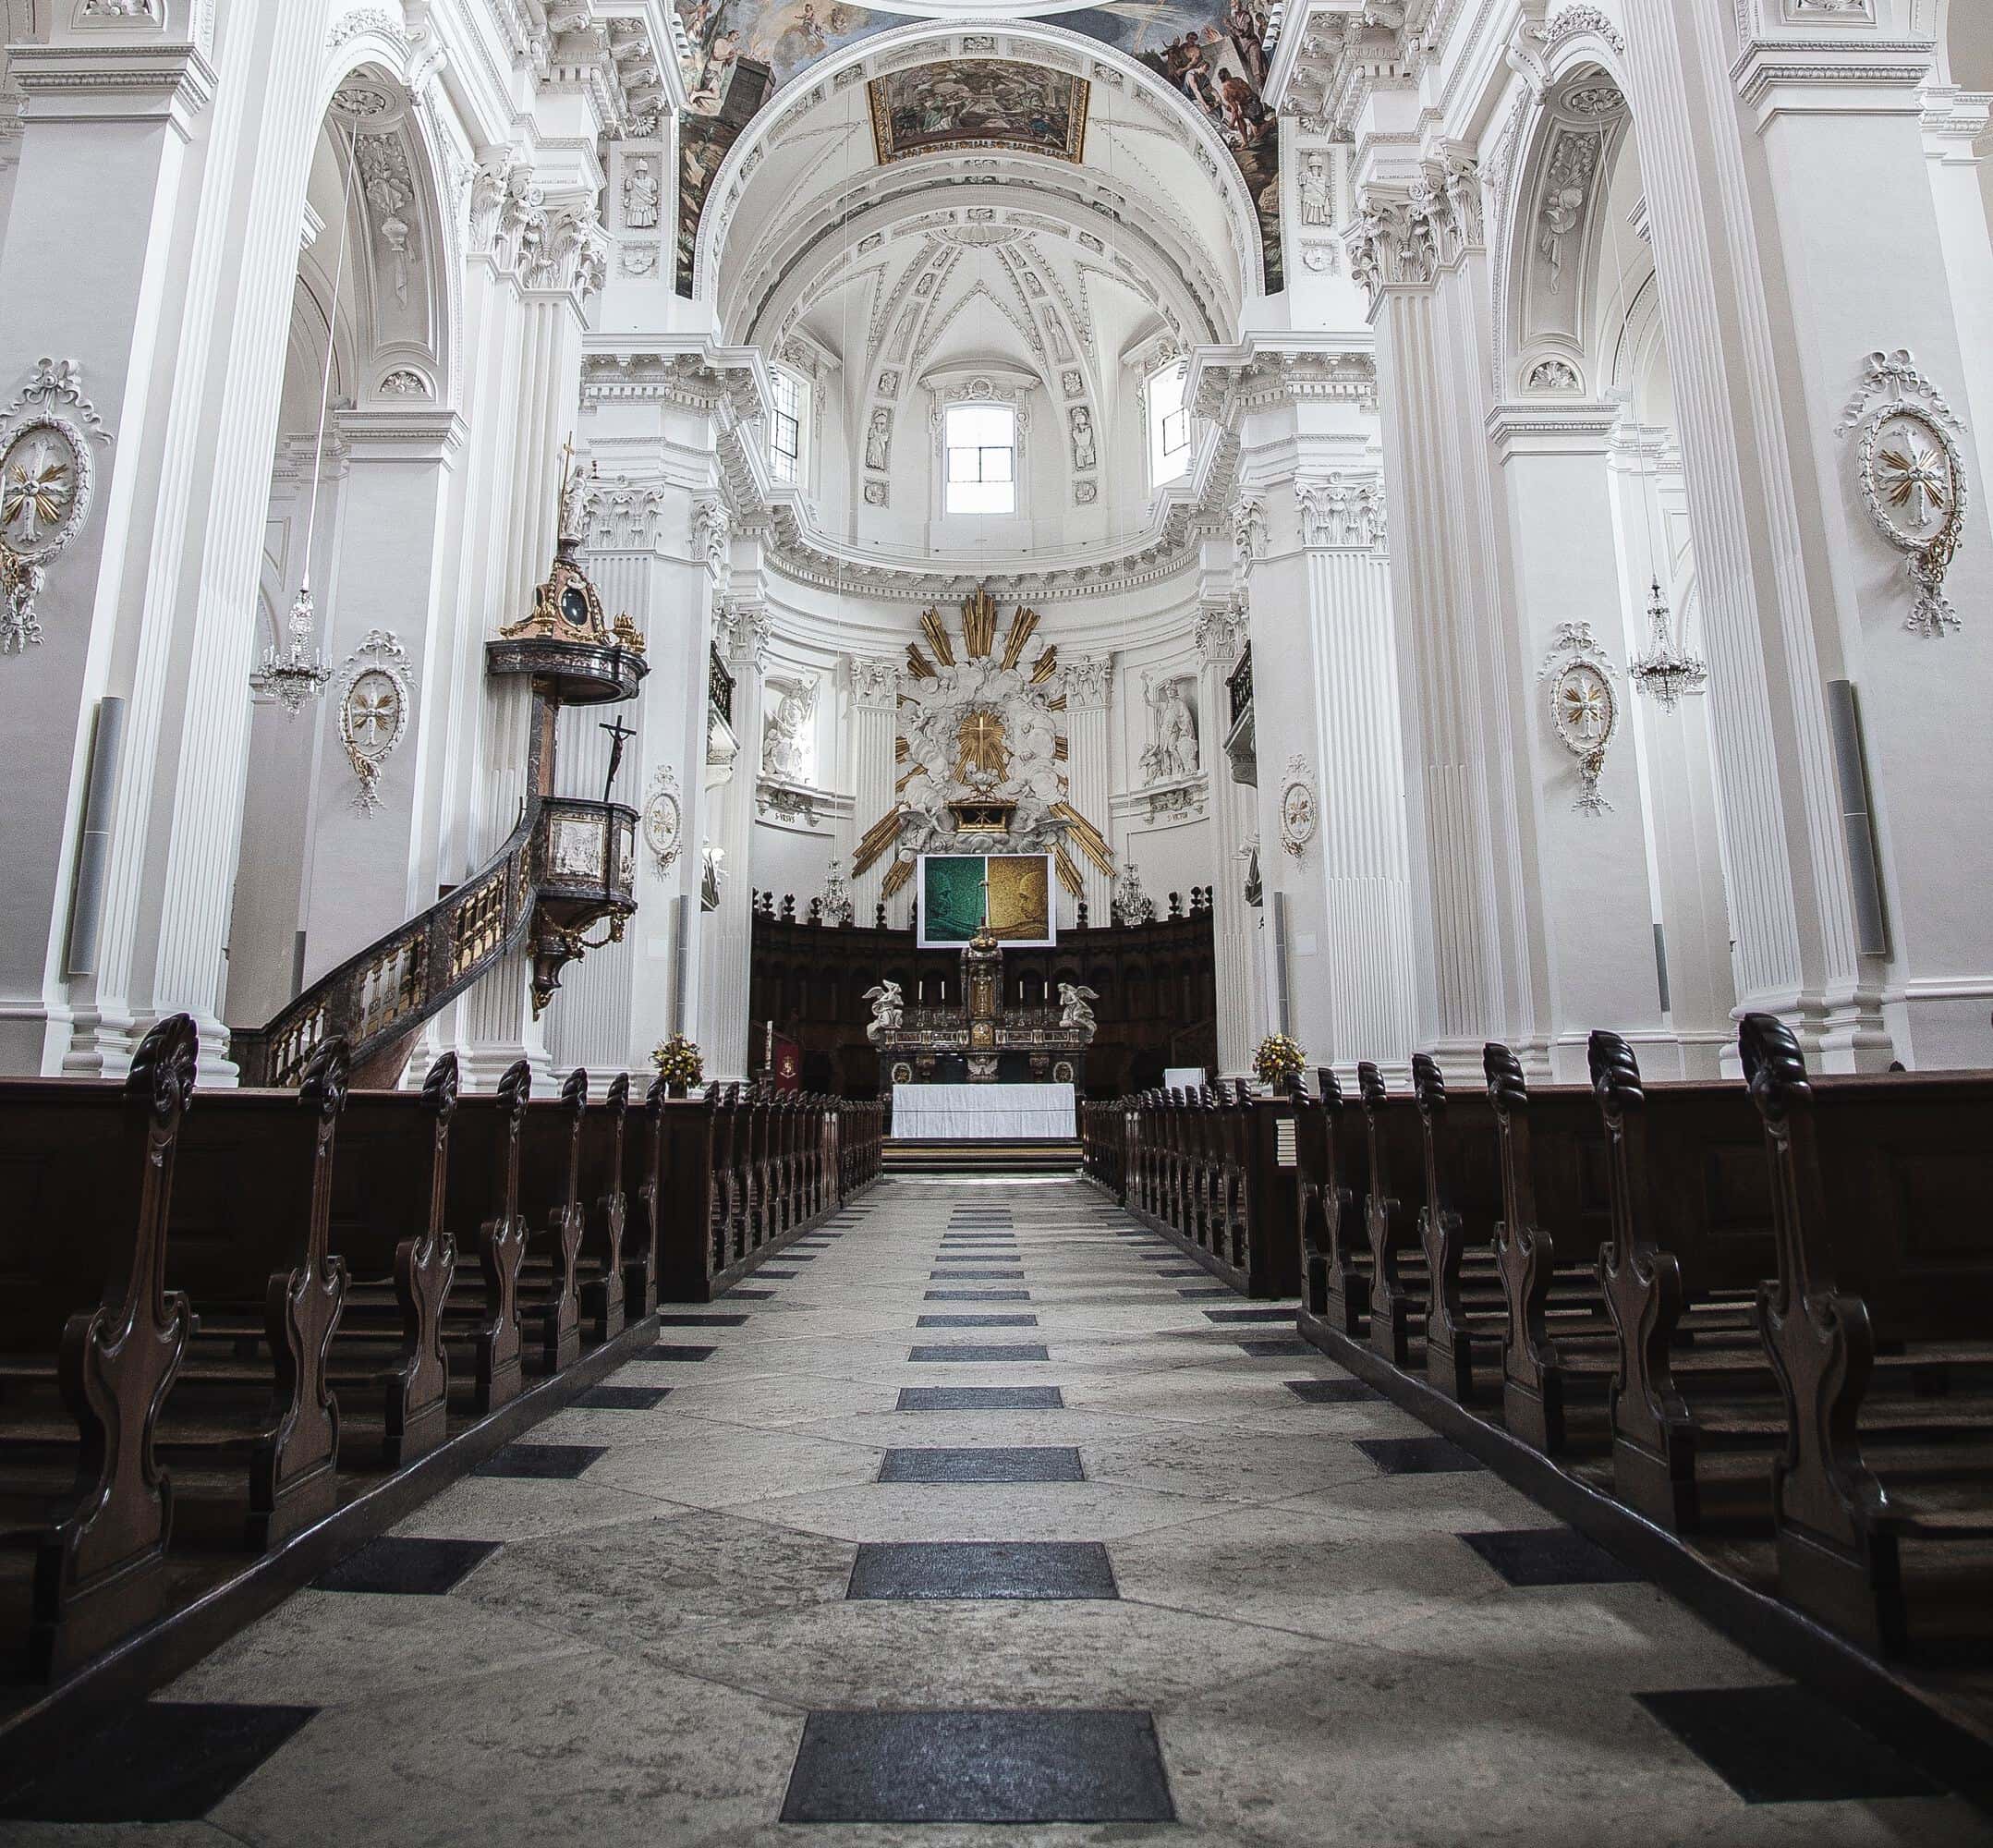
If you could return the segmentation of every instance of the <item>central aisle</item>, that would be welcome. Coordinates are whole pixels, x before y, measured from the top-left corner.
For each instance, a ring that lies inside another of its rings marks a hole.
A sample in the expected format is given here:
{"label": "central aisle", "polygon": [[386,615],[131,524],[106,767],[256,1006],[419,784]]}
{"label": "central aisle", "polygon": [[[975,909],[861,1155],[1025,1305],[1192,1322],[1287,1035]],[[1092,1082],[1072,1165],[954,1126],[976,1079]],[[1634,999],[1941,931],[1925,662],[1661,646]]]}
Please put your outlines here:
{"label": "central aisle", "polygon": [[[164,1698],[311,1709],[232,1791],[170,1841],[397,1848],[397,1844],[1045,1842],[1480,1843],[1964,1842],[1986,1839],[1975,1815],[1945,1798],[1748,1805],[1670,1728],[1732,1732],[1790,1696],[1777,1677],[1295,1340],[1289,1307],[1246,1305],[1078,1182],[951,1182],[889,1180],[718,1306],[668,1314],[662,1345],[403,1526],[422,1546],[382,1542],[185,1676]],[[119,1831],[28,1830],[25,1839],[88,1842]]]}

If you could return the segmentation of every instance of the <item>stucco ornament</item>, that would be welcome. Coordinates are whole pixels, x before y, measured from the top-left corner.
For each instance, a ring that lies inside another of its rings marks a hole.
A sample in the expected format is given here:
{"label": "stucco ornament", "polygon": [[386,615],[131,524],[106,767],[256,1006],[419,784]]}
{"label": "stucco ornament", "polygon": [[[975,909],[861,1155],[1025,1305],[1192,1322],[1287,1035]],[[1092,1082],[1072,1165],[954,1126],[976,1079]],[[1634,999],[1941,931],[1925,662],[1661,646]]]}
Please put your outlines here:
{"label": "stucco ornament", "polygon": [[1858,490],[1874,526],[1887,542],[1908,555],[1908,571],[1917,592],[1905,626],[1914,634],[1938,638],[1962,625],[1942,590],[1945,576],[1963,539],[1969,490],[1958,437],[1965,428],[1937,388],[1917,368],[1908,348],[1866,356],[1862,381],[1837,426],[1837,435],[1859,431],[1856,458]]}
{"label": "stucco ornament", "polygon": [[659,873],[667,872],[678,857],[683,845],[683,807],[677,779],[672,768],[661,764],[653,772],[642,811],[642,829],[645,842]]}
{"label": "stucco ornament", "polygon": [[94,494],[94,467],[90,446],[91,438],[108,444],[111,440],[83,390],[80,372],[73,361],[43,359],[14,401],[0,415],[0,656],[18,653],[43,639],[34,606],[50,565],[74,540],[88,519]]}
{"label": "stucco ornament", "polygon": [[1062,1028],[1085,1028],[1090,1032],[1098,1026],[1090,1003],[1100,996],[1092,988],[1062,981],[1057,985],[1061,1009],[1060,1025]]}
{"label": "stucco ornament", "polygon": [[1596,816],[1611,810],[1599,787],[1607,751],[1617,729],[1619,711],[1611,664],[1585,622],[1560,625],[1538,677],[1548,685],[1550,721],[1557,738],[1577,761],[1580,787],[1573,807],[1577,812]]}
{"label": "stucco ornament", "polygon": [[1313,774],[1306,757],[1296,754],[1290,757],[1279,798],[1279,818],[1282,849],[1292,856],[1299,858],[1313,841],[1319,821]]}
{"label": "stucco ornament", "polygon": [[386,760],[407,734],[413,687],[411,662],[395,633],[373,628],[345,663],[336,716],[340,737],[358,784],[353,805],[363,815],[380,807],[379,784]]}

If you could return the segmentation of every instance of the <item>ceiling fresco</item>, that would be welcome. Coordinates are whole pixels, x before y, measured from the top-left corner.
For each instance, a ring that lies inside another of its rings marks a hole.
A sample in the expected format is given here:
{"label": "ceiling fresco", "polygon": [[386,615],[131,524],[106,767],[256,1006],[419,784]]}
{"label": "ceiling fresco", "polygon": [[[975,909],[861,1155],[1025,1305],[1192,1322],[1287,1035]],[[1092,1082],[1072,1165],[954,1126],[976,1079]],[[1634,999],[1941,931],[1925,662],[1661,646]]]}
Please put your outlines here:
{"label": "ceiling fresco", "polygon": [[[676,0],[691,47],[685,70],[692,108],[681,127],[676,288],[690,297],[698,227],[713,178],[737,137],[775,92],[826,55],[909,19],[883,10],[824,0]],[[1110,4],[1058,14],[1055,22],[1128,55],[1150,68],[1205,116],[1230,150],[1255,203],[1262,231],[1265,286],[1270,293],[1282,287],[1277,119],[1265,103],[1267,0],[1108,0]],[[874,83],[876,152],[881,162],[973,145],[1003,145],[1075,161],[1081,157],[1086,105],[1084,82],[1068,97],[1047,89],[1043,67],[954,59],[954,82],[941,67],[926,66]],[[1027,96],[1011,82],[998,98],[996,70],[1027,71]],[[917,98],[914,80],[923,79],[928,93]],[[881,86],[887,87],[881,129]]]}

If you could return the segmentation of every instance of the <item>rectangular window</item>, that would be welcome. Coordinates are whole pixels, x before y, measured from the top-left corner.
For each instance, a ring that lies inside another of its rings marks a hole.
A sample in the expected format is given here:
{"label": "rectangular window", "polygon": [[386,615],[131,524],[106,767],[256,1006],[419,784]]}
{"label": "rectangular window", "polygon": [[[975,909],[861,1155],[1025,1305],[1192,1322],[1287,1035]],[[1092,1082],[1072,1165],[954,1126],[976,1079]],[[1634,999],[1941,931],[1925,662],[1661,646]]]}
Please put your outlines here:
{"label": "rectangular window", "polygon": [[801,439],[804,392],[801,383],[794,375],[778,369],[772,370],[772,399],[770,416],[771,462],[775,481],[793,484],[800,480]]}
{"label": "rectangular window", "polygon": [[1189,413],[1184,403],[1185,383],[1183,363],[1173,360],[1150,375],[1146,383],[1149,432],[1150,483],[1152,491],[1183,476],[1190,459]]}
{"label": "rectangular window", "polygon": [[976,404],[951,407],[944,419],[945,476],[944,512],[948,514],[1011,515],[1015,512],[1015,412],[1008,406]]}

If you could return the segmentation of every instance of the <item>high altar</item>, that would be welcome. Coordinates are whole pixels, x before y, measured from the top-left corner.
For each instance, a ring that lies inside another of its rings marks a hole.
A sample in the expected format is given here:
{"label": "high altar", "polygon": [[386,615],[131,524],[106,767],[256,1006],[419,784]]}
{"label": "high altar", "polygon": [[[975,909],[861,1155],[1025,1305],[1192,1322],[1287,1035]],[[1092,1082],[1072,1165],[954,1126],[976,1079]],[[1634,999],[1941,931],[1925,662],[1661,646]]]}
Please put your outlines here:
{"label": "high altar", "polygon": [[1095,1033],[1091,991],[1063,983],[1059,1006],[1009,1006],[1005,1005],[1002,944],[984,928],[961,950],[963,1003],[958,1006],[905,1005],[897,982],[884,981],[870,991],[874,1015],[866,1032],[880,1055],[881,1088],[945,1081],[958,1065],[974,1085],[1005,1080],[1081,1086],[1085,1052]]}

